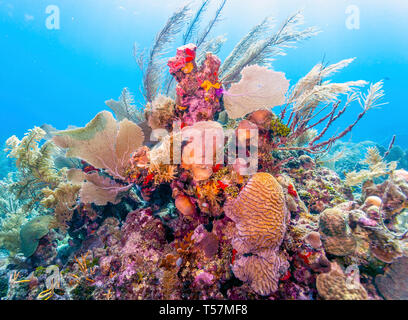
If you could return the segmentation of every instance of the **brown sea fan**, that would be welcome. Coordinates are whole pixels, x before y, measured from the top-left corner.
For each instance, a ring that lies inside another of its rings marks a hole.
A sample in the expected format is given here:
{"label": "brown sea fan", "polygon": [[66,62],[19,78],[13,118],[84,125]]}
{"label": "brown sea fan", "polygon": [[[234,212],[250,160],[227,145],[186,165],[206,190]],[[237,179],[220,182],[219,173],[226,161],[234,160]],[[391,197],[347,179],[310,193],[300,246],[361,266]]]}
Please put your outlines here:
{"label": "brown sea fan", "polygon": [[141,128],[137,125],[129,120],[125,119],[118,124],[111,113],[106,111],[102,111],[89,123],[83,128],[58,132],[53,139],[56,144],[62,148],[67,149],[66,157],[75,157],[85,161],[97,168],[104,169],[114,177],[122,180],[126,180],[124,176],[131,156],[142,144],[144,140],[144,135]]}

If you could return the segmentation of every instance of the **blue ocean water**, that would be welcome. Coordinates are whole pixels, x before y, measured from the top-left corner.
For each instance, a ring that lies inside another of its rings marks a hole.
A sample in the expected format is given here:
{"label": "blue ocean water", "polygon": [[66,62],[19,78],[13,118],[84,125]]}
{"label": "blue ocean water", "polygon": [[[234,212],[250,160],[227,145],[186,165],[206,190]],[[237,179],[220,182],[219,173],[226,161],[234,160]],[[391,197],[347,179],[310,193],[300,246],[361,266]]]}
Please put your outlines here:
{"label": "blue ocean water", "polygon": [[[0,141],[4,142],[13,133],[20,137],[31,127],[48,123],[61,130],[70,125],[83,126],[100,111],[107,108],[103,102],[110,98],[117,99],[123,87],[128,87],[138,101],[144,103],[140,93],[141,76],[132,54],[133,43],[137,42],[140,48],[149,47],[155,36],[174,9],[183,4],[183,0],[82,0],[0,0],[0,100],[2,119],[0,131]],[[286,56],[278,57],[274,64],[274,69],[285,72],[292,85],[303,76],[318,62],[334,63],[346,58],[356,57],[355,62],[332,79],[338,81],[357,80],[361,79],[374,82],[384,79],[385,101],[390,103],[377,110],[372,110],[345,139],[355,141],[370,140],[387,145],[393,134],[397,135],[396,144],[408,149],[406,97],[408,66],[408,40],[406,36],[408,5],[406,0],[374,1],[356,0],[289,0],[232,0],[227,3],[223,15],[223,21],[213,30],[213,36],[225,34],[228,40],[219,55],[221,59],[225,58],[236,43],[254,25],[268,15],[276,18],[278,26],[289,14],[301,9],[305,17],[307,26],[317,26],[322,32],[314,38],[298,44],[296,49],[288,49]],[[55,4],[60,10],[60,30],[49,30],[46,26],[46,7]],[[346,23],[348,16],[347,9],[351,6],[357,7],[360,14],[360,29],[348,30]],[[338,131],[354,120],[360,109],[356,107],[338,121],[332,130]]]}

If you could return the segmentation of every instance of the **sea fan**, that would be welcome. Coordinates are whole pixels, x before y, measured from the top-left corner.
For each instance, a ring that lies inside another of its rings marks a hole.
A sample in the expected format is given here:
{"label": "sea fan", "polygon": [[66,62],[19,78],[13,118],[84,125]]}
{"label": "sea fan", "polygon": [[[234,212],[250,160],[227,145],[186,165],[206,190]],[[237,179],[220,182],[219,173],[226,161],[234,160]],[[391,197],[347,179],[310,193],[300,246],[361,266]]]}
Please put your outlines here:
{"label": "sea fan", "polygon": [[261,67],[257,65],[253,65],[243,69],[241,73],[241,81],[233,84],[228,92],[224,96],[224,100],[225,108],[230,119],[236,119],[241,118],[250,113],[262,109],[268,109],[283,104],[285,101],[285,93],[287,92],[289,85],[289,81],[285,78],[285,74],[283,73],[270,70],[265,67]]}

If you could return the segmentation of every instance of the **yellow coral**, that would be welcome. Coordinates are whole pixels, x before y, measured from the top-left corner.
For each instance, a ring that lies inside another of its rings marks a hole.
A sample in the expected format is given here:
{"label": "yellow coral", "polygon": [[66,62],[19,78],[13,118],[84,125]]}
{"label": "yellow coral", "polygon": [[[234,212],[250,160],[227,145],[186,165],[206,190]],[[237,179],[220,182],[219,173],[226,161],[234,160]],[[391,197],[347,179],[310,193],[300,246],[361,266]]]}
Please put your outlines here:
{"label": "yellow coral", "polygon": [[220,190],[217,185],[214,181],[210,181],[210,182],[204,184],[200,186],[197,186],[197,194],[199,198],[200,199],[204,199],[209,202],[210,205],[215,205],[221,200],[218,196],[220,192]]}
{"label": "yellow coral", "polygon": [[205,89],[204,90],[208,92],[211,88],[219,89],[221,88],[221,84],[219,83],[212,84],[210,81],[206,80],[202,83],[201,87]]}
{"label": "yellow coral", "polygon": [[51,142],[46,142],[40,147],[39,143],[45,136],[45,131],[38,127],[35,128],[29,131],[21,141],[15,135],[8,139],[6,143],[8,147],[5,151],[9,152],[8,157],[15,158],[17,167],[21,174],[20,180],[10,185],[10,189],[18,199],[28,199],[29,201],[24,208],[27,211],[31,211],[42,198],[41,188],[48,187],[53,189],[62,181],[66,178],[66,170],[58,172],[54,167],[52,156],[54,149],[54,144]]}

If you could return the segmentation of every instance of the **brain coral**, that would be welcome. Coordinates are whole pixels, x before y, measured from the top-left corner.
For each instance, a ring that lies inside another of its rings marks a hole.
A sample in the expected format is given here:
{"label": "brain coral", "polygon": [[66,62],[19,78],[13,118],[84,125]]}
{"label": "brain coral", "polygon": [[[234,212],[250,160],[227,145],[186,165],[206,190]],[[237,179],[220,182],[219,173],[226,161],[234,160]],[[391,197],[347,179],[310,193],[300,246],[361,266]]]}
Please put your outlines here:
{"label": "brain coral", "polygon": [[327,300],[367,300],[368,296],[366,291],[359,281],[355,281],[349,282],[346,276],[340,267],[337,263],[332,263],[331,267],[331,271],[328,273],[322,273],[317,276],[316,282],[316,286],[318,290],[320,296]]}
{"label": "brain coral", "polygon": [[235,249],[240,253],[252,252],[263,249],[276,247],[280,245],[286,230],[286,219],[287,213],[283,191],[280,185],[274,177],[267,173],[256,173],[250,180],[234,202],[225,207],[226,215],[236,223],[237,235],[233,243]]}
{"label": "brain coral", "polygon": [[408,300],[408,279],[406,275],[408,268],[408,257],[404,256],[396,260],[385,273],[384,275],[377,275],[375,281],[377,287],[379,291],[383,297],[389,300]]}
{"label": "brain coral", "polygon": [[[276,291],[279,278],[285,273],[288,267],[288,263],[284,257],[279,255],[279,247],[286,231],[287,213],[283,191],[280,185],[274,177],[267,173],[256,173],[251,179],[236,199],[226,205],[225,210],[226,215],[235,222],[236,233],[232,242],[234,248],[237,252],[239,257],[235,262],[233,266],[233,273],[241,280],[249,283],[252,289],[259,294],[266,295]],[[249,256],[243,255],[248,253],[253,254]]]}
{"label": "brain coral", "polygon": [[285,274],[289,266],[289,264],[285,257],[278,254],[275,249],[261,251],[261,255],[253,255],[246,257],[242,257],[234,263],[233,268],[234,275],[241,280],[249,283],[252,289],[259,294],[264,295],[268,295],[276,291],[278,287],[278,281],[281,275]]}
{"label": "brain coral", "polygon": [[327,209],[320,214],[319,223],[319,231],[322,237],[323,244],[326,251],[331,254],[339,256],[345,256],[354,252],[356,247],[356,241],[352,234],[350,229],[348,225],[347,218],[343,211],[337,208],[333,208],[331,209]]}
{"label": "brain coral", "polygon": [[49,230],[49,225],[53,217],[51,216],[41,216],[33,219],[28,222],[22,226],[20,232],[21,246],[21,250],[25,257],[29,257],[34,254],[38,246],[39,240],[43,237],[48,234]]}

